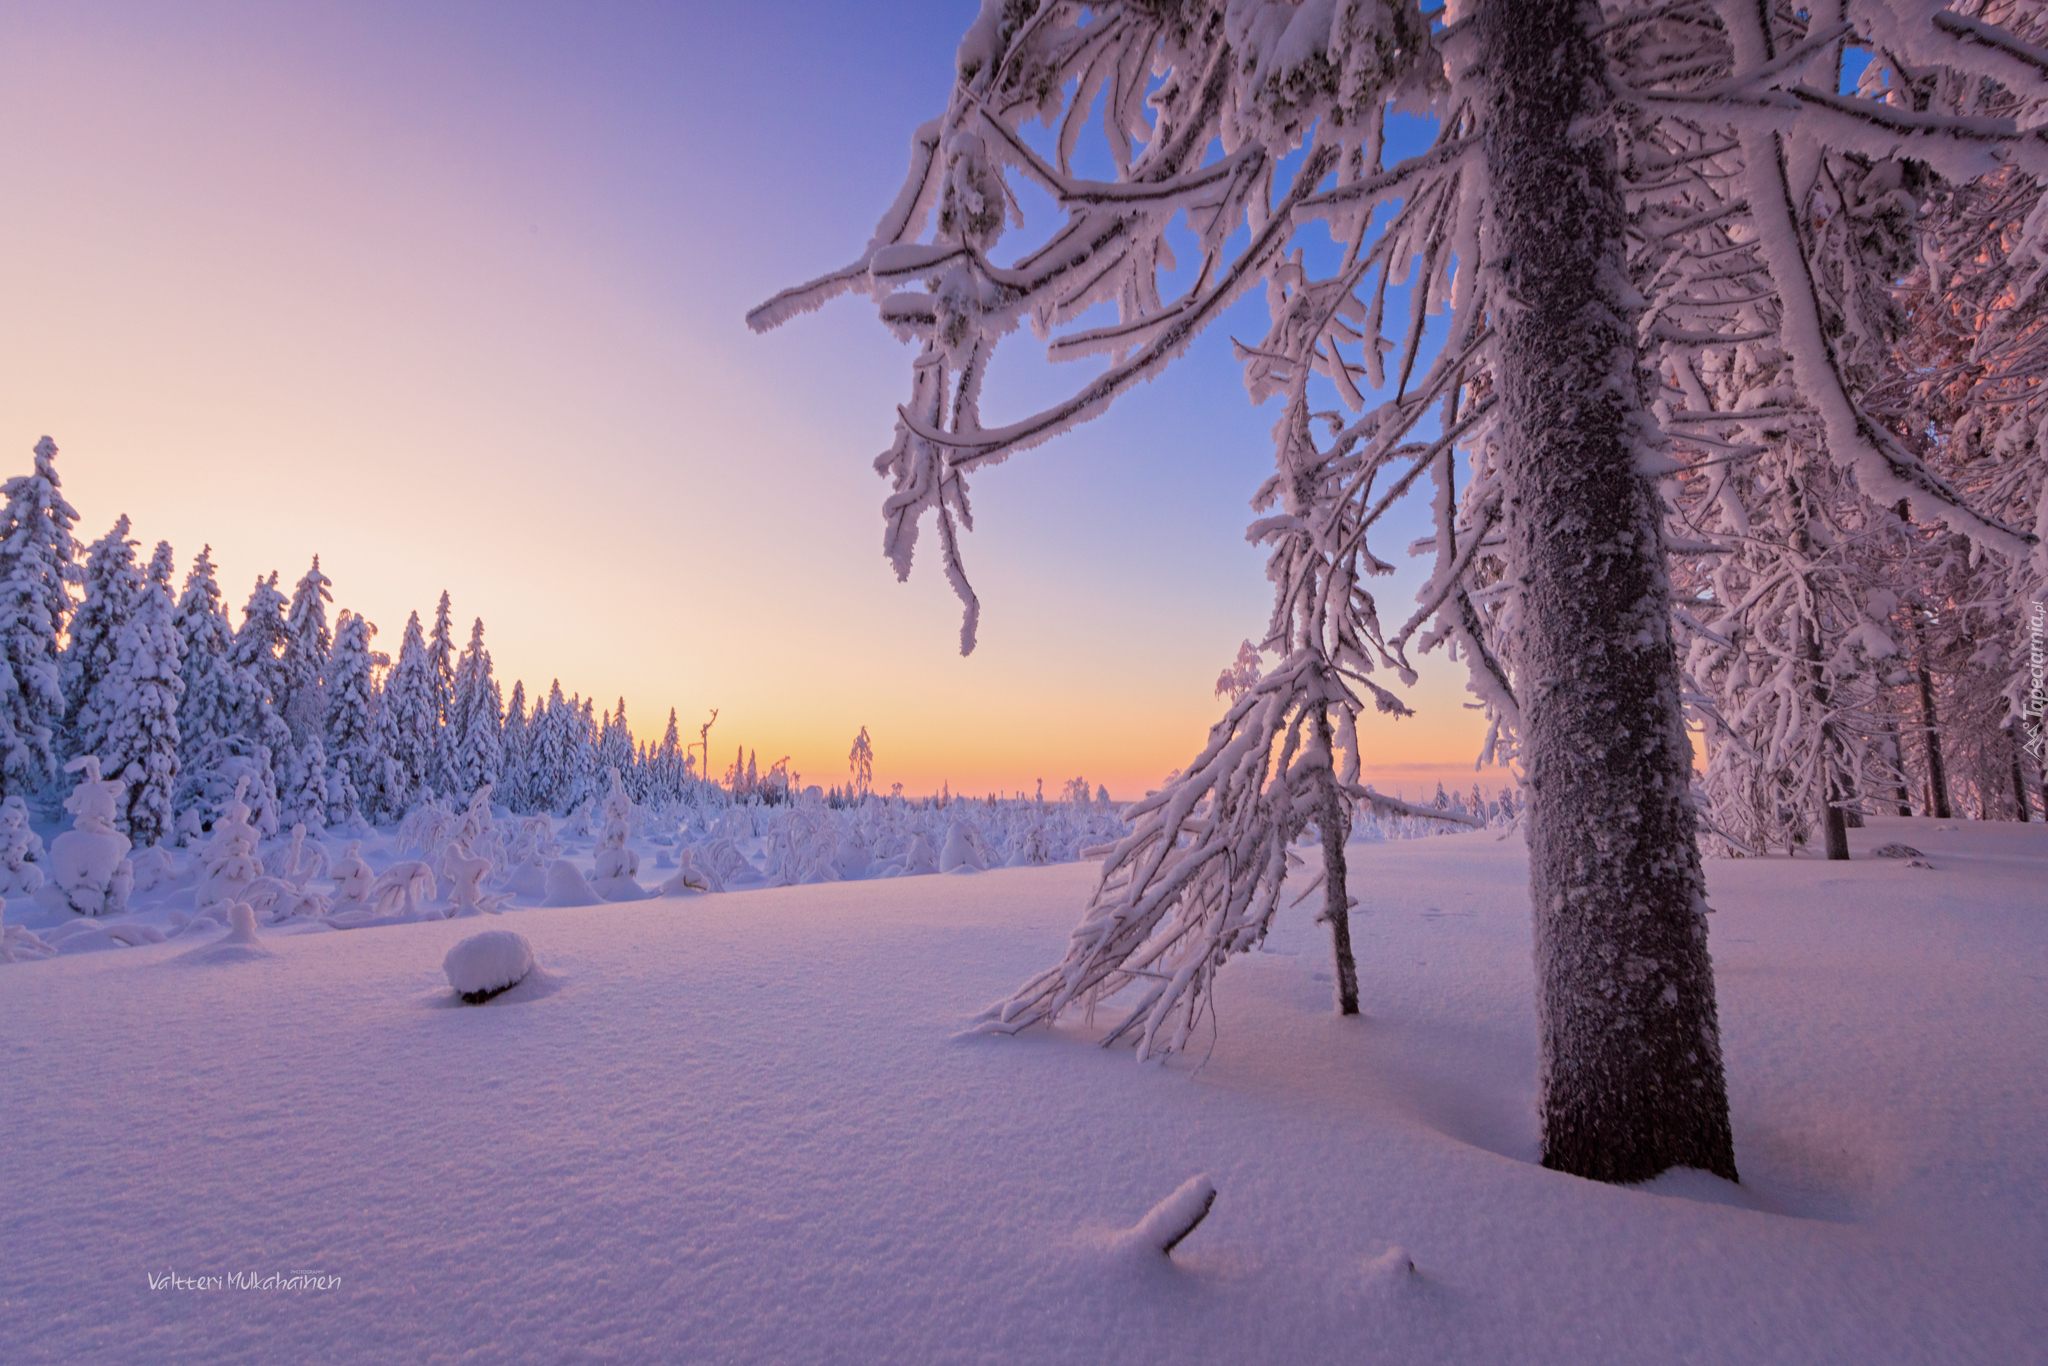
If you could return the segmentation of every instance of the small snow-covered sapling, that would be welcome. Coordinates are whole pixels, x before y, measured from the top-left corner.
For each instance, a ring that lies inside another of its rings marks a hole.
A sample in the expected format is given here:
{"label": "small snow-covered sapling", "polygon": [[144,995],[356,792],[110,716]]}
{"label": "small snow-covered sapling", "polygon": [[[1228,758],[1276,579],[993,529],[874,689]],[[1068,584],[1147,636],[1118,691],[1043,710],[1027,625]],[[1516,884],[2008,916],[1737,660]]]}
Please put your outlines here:
{"label": "small snow-covered sapling", "polygon": [[83,754],[66,765],[66,772],[83,772],[78,784],[63,805],[74,817],[74,827],[57,836],[50,845],[51,877],[71,908],[86,915],[117,914],[125,909],[126,896],[133,884],[132,866],[126,861],[131,842],[115,826],[119,800],[127,785],[122,779],[102,779],[97,756]]}
{"label": "small snow-covered sapling", "polygon": [[336,885],[335,905],[337,909],[366,907],[371,903],[376,876],[361,856],[362,840],[349,840],[340,859],[331,872]]}

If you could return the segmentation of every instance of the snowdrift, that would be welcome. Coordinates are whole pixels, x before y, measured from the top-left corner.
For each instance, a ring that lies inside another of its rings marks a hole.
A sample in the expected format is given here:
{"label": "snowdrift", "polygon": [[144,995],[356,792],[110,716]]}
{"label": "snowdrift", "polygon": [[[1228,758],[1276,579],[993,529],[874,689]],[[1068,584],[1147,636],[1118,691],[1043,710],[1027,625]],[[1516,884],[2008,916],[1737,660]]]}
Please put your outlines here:
{"label": "snowdrift", "polygon": [[[0,1359],[16,1363],[373,1360],[852,1362],[2012,1362],[2041,1359],[2048,1277],[2048,1099],[2045,1095],[2048,829],[1881,819],[1857,834],[1859,859],[1711,861],[1714,947],[1742,1186],[1677,1171],[1644,1188],[1601,1187],[1535,1166],[1535,1048],[1524,852],[1492,832],[1355,847],[1363,1019],[1332,1014],[1326,934],[1302,908],[1222,976],[1212,1039],[1169,1068],[1090,1046],[1118,1017],[1007,1040],[955,1037],[974,1010],[1057,958],[1095,873],[1087,863],[516,912],[552,990],[453,1010],[442,960],[476,923],[420,920],[365,934],[263,929],[261,966],[191,972],[177,961],[192,939],[0,965],[0,1140],[9,1156]],[[1196,1173],[1217,1191],[1208,1216],[1171,1250],[1132,1255],[1133,1232],[1204,1199]],[[1925,851],[1925,870],[1867,854],[1890,840]]]}

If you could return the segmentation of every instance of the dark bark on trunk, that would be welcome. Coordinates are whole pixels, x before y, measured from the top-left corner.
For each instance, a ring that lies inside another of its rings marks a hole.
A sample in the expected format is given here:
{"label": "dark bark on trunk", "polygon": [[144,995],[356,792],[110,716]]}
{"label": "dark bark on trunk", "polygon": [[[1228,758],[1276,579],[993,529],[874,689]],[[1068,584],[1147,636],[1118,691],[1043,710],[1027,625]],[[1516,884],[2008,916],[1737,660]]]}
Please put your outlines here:
{"label": "dark bark on trunk", "polygon": [[2018,819],[2022,823],[2029,823],[2031,819],[2029,794],[2027,790],[2020,758],[2015,753],[2011,765]]}
{"label": "dark bark on trunk", "polygon": [[[1831,755],[1835,747],[1835,732],[1831,721],[1823,721],[1820,726],[1820,743],[1817,757],[1820,779],[1826,858],[1833,861],[1850,860],[1844,812],[1839,804],[1844,796]],[[1810,686],[1816,706],[1826,709],[1831,697],[1831,687],[1826,683],[1817,623],[1809,617],[1803,623],[1803,644],[1809,671]]]}
{"label": "dark bark on trunk", "polygon": [[1827,782],[1824,818],[1826,856],[1829,860],[1846,861],[1851,857],[1848,845],[1846,813],[1840,803],[1844,797],[1835,779],[1831,775]]}
{"label": "dark bark on trunk", "polygon": [[1541,1055],[1543,1165],[1598,1180],[1635,1183],[1678,1165],[1735,1177],[1690,777],[1655,488],[1638,467],[1635,432],[1645,393],[1626,292],[1623,224],[1603,58],[1589,34],[1599,9],[1569,0],[1482,0],[1475,11],[1483,67],[1492,80],[1485,150],[1508,306],[1500,311],[1497,380],[1503,403],[1505,510],[1511,562],[1522,581],[1524,624],[1513,644],[1530,794],[1528,824]]}
{"label": "dark bark on trunk", "polygon": [[1885,724],[1889,756],[1896,778],[1895,799],[1899,816],[1909,818],[1913,814],[1906,776],[1904,751],[1899,739],[1899,729],[1896,722],[1888,720]]}
{"label": "dark bark on trunk", "polygon": [[1928,809],[1936,819],[1952,819],[1953,815],[1937,723],[1936,707],[1929,670],[1922,664],[1916,669],[1928,769]]}
{"label": "dark bark on trunk", "polygon": [[[1350,823],[1343,798],[1333,780],[1325,784],[1319,824],[1323,850],[1326,894],[1325,915],[1331,929],[1339,1012],[1346,1017],[1359,1014],[1358,982],[1348,922],[1347,864],[1344,849]],[[1314,721],[1318,740],[1325,753],[1331,755],[1331,733],[1326,710],[1319,708]]]}

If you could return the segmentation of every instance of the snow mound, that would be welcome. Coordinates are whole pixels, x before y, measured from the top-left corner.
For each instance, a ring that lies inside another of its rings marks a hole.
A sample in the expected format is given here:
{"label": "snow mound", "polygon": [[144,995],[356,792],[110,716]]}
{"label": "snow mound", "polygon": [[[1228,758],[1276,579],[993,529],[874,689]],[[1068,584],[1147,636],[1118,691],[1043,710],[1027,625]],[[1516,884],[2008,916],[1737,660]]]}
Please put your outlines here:
{"label": "snow mound", "polygon": [[573,907],[599,905],[602,900],[578,869],[566,859],[557,859],[548,868],[546,876],[544,905],[550,907]]}
{"label": "snow mound", "polygon": [[620,875],[616,876],[599,876],[588,880],[588,885],[602,899],[609,902],[631,902],[650,898],[654,894],[640,884],[632,876]]}
{"label": "snow mound", "polygon": [[466,1003],[479,1004],[522,981],[534,969],[535,963],[529,943],[522,935],[506,930],[491,930],[466,938],[453,947],[444,958],[444,969],[451,985]]}
{"label": "snow mound", "polygon": [[1365,1278],[1369,1284],[1390,1286],[1405,1284],[1418,1274],[1414,1262],[1405,1248],[1396,1245],[1364,1263]]}
{"label": "snow mound", "polygon": [[211,943],[194,949],[179,956],[178,962],[197,965],[256,961],[274,957],[271,951],[261,946],[257,930],[257,920],[254,907],[247,902],[236,902],[227,909],[228,933]]}
{"label": "snow mound", "polygon": [[955,821],[950,826],[943,850],[939,857],[938,865],[941,872],[982,871],[981,862],[977,859],[965,822]]}
{"label": "snow mound", "polygon": [[234,944],[255,944],[257,940],[256,922],[253,908],[249,903],[237,902],[230,908],[228,914],[229,934],[220,942]]}

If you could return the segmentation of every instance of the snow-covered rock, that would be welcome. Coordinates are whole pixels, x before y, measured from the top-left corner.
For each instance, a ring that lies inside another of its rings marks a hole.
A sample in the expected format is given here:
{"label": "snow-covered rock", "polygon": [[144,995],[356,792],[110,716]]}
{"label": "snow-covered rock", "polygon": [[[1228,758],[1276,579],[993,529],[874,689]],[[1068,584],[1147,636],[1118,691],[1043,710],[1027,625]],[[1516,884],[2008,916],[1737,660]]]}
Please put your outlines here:
{"label": "snow-covered rock", "polygon": [[523,936],[509,930],[492,930],[468,937],[453,947],[444,958],[444,969],[451,985],[466,1003],[478,1004],[522,981],[536,966],[530,945]]}

